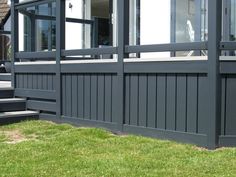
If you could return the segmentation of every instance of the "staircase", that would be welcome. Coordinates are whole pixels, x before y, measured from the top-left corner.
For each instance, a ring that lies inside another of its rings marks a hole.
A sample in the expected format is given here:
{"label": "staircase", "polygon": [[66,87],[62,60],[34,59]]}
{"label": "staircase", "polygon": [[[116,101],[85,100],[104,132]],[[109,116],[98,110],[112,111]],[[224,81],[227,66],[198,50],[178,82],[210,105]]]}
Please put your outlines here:
{"label": "staircase", "polygon": [[4,74],[0,74],[0,125],[9,124],[19,122],[24,120],[33,119],[37,119],[39,115],[40,114],[36,111],[27,110],[26,107],[26,99],[24,98],[14,98],[14,89],[10,87],[9,77],[9,73],[8,75]]}

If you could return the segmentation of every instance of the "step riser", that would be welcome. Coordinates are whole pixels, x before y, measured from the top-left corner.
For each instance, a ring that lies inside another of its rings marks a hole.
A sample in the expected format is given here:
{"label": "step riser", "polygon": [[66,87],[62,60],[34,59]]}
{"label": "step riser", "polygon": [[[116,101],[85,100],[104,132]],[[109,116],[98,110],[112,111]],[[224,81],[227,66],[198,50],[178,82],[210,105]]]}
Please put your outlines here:
{"label": "step riser", "polygon": [[11,79],[11,74],[5,74],[7,73],[3,74],[0,74],[0,81],[11,81],[12,77]]}
{"label": "step riser", "polygon": [[13,90],[0,90],[0,99],[3,98],[11,98],[15,95],[14,94]]}
{"label": "step riser", "polygon": [[17,123],[22,121],[31,120],[35,120],[39,119],[39,116],[33,115],[35,116],[19,116],[7,118],[1,118],[0,121],[0,126],[2,125],[6,125],[14,123]]}
{"label": "step riser", "polygon": [[0,103],[0,112],[16,111],[24,111],[26,108],[26,103],[24,102],[15,102],[11,103]]}

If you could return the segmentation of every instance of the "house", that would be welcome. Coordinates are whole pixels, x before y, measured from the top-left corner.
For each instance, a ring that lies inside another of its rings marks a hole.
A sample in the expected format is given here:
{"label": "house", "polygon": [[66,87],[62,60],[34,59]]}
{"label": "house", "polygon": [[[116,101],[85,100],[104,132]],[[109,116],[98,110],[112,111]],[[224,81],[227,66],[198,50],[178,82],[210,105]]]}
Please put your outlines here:
{"label": "house", "polygon": [[236,23],[234,13],[236,7],[234,1],[208,0],[105,0],[31,0],[25,1],[11,0],[12,33],[13,66],[12,77],[12,85],[14,89],[14,96],[25,100],[27,110],[43,119],[59,122],[66,122],[75,124],[108,128],[112,130],[191,143],[210,148],[236,145],[236,111],[234,107],[236,98],[236,84],[235,39],[236,33],[234,29]]}

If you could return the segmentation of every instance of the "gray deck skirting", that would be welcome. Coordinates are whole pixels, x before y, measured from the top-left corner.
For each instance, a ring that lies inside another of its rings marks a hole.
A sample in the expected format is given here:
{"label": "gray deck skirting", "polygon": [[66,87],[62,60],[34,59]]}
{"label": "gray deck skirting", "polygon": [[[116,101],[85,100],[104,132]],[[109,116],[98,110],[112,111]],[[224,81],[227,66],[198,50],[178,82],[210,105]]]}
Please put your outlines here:
{"label": "gray deck skirting", "polygon": [[[60,123],[69,123],[81,126],[101,127],[116,131],[173,140],[190,143],[209,148],[214,149],[220,146],[236,146],[236,111],[235,107],[236,93],[236,56],[220,56],[222,51],[236,50],[236,42],[229,42],[221,41],[222,33],[222,1],[208,0],[208,41],[187,43],[175,43],[129,46],[129,0],[117,0],[117,43],[116,47],[112,47],[71,50],[65,50],[65,22],[68,20],[77,24],[78,20],[65,18],[65,0],[56,0],[56,16],[51,18],[46,16],[39,17],[56,21],[56,51],[38,52],[19,52],[18,10],[39,4],[51,2],[51,0],[37,0],[21,3],[17,0],[12,0],[12,7],[11,11],[12,19],[12,84],[15,90],[15,97],[26,98],[27,109],[40,111],[40,118]],[[205,56],[156,58],[129,58],[129,54],[135,53],[142,57],[142,53],[161,52],[170,52],[171,57],[178,51],[193,51],[198,55],[202,49]],[[108,54],[114,59],[86,59],[86,55],[99,57],[104,54]],[[78,19],[86,24],[92,24],[91,20]],[[78,60],[73,60],[73,56],[79,56]]]}

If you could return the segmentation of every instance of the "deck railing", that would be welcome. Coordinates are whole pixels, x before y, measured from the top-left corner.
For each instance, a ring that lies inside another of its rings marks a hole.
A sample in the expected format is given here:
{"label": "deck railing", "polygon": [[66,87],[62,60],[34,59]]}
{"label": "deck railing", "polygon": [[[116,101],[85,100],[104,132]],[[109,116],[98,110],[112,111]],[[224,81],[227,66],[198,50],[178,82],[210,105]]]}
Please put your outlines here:
{"label": "deck railing", "polygon": [[[211,148],[227,145],[236,145],[236,132],[232,126],[236,121],[233,117],[236,113],[232,106],[236,94],[234,90],[236,83],[235,72],[236,65],[234,61],[220,60],[222,50],[236,50],[236,42],[221,41],[221,14],[222,0],[208,0],[208,41],[202,42],[160,44],[133,46],[129,46],[129,27],[128,22],[129,10],[128,0],[118,0],[118,43],[117,47],[96,48],[72,50],[65,50],[65,0],[56,0],[56,51],[42,52],[18,52],[18,13],[20,9],[53,1],[48,0],[20,3],[16,0],[12,0],[12,8],[11,13],[12,17],[13,61],[13,84],[15,88],[15,96],[29,97],[28,108],[41,111],[41,118],[53,120],[59,122],[70,122],[78,124],[106,127],[115,130],[194,143]],[[199,56],[182,58],[172,57],[165,59],[155,59],[129,58],[129,54],[135,53],[191,51],[207,51],[207,56]],[[103,55],[105,54],[116,55],[113,59],[86,60],[83,56]],[[70,56],[82,56],[80,61],[72,61]],[[19,62],[21,59],[39,61],[34,63],[28,62]]]}

